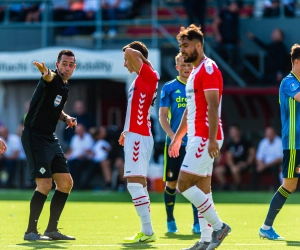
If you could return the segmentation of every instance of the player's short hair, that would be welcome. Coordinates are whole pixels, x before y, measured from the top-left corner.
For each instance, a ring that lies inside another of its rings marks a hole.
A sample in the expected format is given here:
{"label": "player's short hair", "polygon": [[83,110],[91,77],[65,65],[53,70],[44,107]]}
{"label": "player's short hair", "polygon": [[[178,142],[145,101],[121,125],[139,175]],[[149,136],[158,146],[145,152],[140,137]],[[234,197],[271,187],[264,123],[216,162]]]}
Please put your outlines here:
{"label": "player's short hair", "polygon": [[201,29],[202,28],[195,25],[196,24],[191,24],[190,26],[186,28],[182,26],[179,33],[176,37],[177,41],[179,41],[184,38],[186,38],[191,41],[194,39],[196,39],[200,41],[203,46],[204,40],[204,35]]}
{"label": "player's short hair", "polygon": [[57,60],[58,64],[61,60],[61,57],[64,55],[71,57],[73,56],[74,58],[74,62],[75,64],[76,60],[74,53],[70,50],[62,50],[58,53]]}
{"label": "player's short hair", "polygon": [[290,51],[291,59],[292,63],[293,63],[295,59],[299,59],[300,61],[300,45],[298,44],[294,44],[291,48],[291,53]]}
{"label": "player's short hair", "polygon": [[148,59],[148,50],[145,44],[139,41],[135,41],[123,47],[122,51],[123,51],[124,53],[127,48],[131,48],[141,52],[143,56],[147,59]]}
{"label": "player's short hair", "polygon": [[179,59],[182,55],[180,51],[175,57],[175,64],[178,65]]}

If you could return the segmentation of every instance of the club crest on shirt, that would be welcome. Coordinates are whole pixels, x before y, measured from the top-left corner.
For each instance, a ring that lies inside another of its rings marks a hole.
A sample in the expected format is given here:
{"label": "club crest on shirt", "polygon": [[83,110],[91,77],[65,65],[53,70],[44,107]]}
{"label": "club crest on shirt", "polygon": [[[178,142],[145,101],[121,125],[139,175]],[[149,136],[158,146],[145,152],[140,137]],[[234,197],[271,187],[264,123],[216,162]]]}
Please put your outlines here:
{"label": "club crest on shirt", "polygon": [[214,71],[213,66],[210,64],[206,64],[205,67],[205,69],[208,74],[212,74]]}
{"label": "club crest on shirt", "polygon": [[299,165],[295,168],[295,172],[298,174],[300,174],[300,165]]}
{"label": "club crest on shirt", "polygon": [[294,91],[299,88],[299,85],[296,83],[291,83],[290,87],[291,91]]}
{"label": "club crest on shirt", "polygon": [[56,107],[61,103],[62,97],[63,96],[57,95],[54,101],[54,106]]}

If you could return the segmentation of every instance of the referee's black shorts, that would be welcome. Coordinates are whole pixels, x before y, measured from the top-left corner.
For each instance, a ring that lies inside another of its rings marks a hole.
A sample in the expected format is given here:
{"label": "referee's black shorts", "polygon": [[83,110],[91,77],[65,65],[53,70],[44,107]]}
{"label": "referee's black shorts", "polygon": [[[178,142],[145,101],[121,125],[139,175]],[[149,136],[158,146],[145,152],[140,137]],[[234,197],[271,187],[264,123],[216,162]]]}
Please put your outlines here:
{"label": "referee's black shorts", "polygon": [[182,163],[185,156],[186,150],[186,146],[181,146],[179,152],[179,156],[175,158],[173,158],[169,157],[168,153],[168,149],[169,145],[165,145],[164,154],[164,172],[163,181],[177,181],[178,179],[178,177]]}
{"label": "referee's black shorts", "polygon": [[28,128],[24,128],[21,138],[22,144],[26,155],[27,161],[28,166],[30,171],[30,178],[33,180],[37,178],[52,178],[52,174],[59,173],[69,173],[69,169],[67,163],[67,159],[66,159],[59,142],[55,134],[46,134],[43,132]]}

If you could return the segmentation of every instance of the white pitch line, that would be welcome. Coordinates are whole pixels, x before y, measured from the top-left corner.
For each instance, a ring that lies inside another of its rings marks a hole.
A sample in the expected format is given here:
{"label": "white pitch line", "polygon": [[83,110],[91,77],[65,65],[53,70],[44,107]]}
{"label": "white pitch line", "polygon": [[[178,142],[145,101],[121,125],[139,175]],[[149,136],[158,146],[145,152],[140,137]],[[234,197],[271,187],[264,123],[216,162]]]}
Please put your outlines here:
{"label": "white pitch line", "polygon": [[[85,244],[55,244],[55,246],[62,247],[113,247],[132,246],[137,246],[140,244],[131,244],[126,243],[122,244],[93,244],[89,245]],[[285,242],[275,242],[273,243],[255,243],[251,244],[245,243],[232,243],[234,244],[228,243],[223,243],[222,246],[280,246],[287,245],[287,243]],[[148,245],[159,246],[191,246],[188,244],[159,244],[151,243]],[[45,248],[47,245],[45,244],[41,245],[37,245],[34,244],[27,247],[41,247]],[[289,242],[288,245],[300,246],[300,242]],[[9,245],[7,246],[11,248],[20,247],[20,245]],[[22,248],[26,247],[23,244]],[[50,249],[52,245],[49,244]]]}

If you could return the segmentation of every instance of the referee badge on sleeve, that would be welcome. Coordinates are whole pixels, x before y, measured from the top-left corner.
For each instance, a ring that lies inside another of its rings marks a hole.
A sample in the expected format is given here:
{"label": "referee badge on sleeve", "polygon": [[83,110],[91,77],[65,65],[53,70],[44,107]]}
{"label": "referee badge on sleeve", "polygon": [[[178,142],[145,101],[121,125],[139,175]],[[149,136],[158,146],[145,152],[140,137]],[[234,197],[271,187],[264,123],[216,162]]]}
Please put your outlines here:
{"label": "referee badge on sleeve", "polygon": [[62,97],[63,96],[57,95],[54,101],[54,106],[56,107],[61,103]]}

